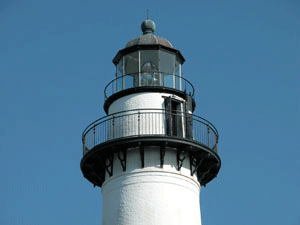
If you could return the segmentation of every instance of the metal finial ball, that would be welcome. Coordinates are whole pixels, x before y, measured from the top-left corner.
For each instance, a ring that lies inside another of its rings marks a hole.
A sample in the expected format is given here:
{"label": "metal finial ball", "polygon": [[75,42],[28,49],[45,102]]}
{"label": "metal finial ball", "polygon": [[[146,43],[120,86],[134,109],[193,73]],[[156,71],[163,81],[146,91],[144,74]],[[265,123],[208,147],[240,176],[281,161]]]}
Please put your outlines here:
{"label": "metal finial ball", "polygon": [[155,23],[151,20],[148,19],[144,21],[141,25],[141,27],[143,34],[152,33],[154,33],[156,27]]}

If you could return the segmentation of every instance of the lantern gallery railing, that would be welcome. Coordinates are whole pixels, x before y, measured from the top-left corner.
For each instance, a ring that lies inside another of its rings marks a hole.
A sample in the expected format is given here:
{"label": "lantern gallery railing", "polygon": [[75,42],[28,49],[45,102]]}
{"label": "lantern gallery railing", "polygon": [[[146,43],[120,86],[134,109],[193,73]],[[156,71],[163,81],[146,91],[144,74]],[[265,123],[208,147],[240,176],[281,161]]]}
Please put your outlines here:
{"label": "lantern gallery railing", "polygon": [[118,92],[124,90],[136,87],[162,87],[174,89],[185,92],[193,96],[194,94],[194,87],[189,81],[182,77],[177,75],[159,72],[153,72],[149,73],[141,72],[142,73],[137,73],[121,76],[111,81],[105,88],[104,93],[105,99]]}
{"label": "lantern gallery railing", "polygon": [[176,113],[157,109],[144,109],[142,110],[136,110],[124,111],[101,118],[92,123],[84,130],[82,138],[83,144],[84,154],[98,145],[108,141],[116,140],[121,138],[134,137],[157,136],[181,139],[203,145],[207,147],[217,154],[218,133],[216,128],[208,121],[200,117],[190,114],[179,112]]}

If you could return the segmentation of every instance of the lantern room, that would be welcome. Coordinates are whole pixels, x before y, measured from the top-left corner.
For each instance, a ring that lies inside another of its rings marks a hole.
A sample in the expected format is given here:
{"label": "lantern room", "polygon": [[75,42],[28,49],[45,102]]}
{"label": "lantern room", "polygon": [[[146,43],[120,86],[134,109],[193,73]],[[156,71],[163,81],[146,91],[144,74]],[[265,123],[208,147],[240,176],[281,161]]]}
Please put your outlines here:
{"label": "lantern room", "polygon": [[181,67],[184,62],[184,58],[178,50],[174,49],[169,41],[163,38],[154,35],[155,27],[154,21],[147,20],[142,23],[141,29],[142,28],[143,35],[129,41],[125,48],[119,51],[113,60],[113,62],[116,66],[116,78],[117,80],[116,85],[117,91],[123,90],[132,87],[141,87],[152,86],[173,88],[182,91],[183,89],[181,77]]}

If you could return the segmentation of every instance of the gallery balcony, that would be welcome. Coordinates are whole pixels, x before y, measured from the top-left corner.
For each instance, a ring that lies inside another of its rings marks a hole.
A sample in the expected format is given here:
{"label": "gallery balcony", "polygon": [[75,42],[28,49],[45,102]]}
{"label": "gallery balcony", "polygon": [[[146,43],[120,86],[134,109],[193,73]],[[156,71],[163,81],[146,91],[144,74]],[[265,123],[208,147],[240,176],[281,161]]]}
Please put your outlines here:
{"label": "gallery balcony", "polygon": [[[173,148],[178,153],[178,170],[180,170],[180,153],[188,154],[192,165],[196,168],[191,173],[197,172],[198,179],[201,180],[201,184],[204,185],[215,177],[219,170],[221,161],[218,155],[218,133],[213,124],[201,117],[191,114],[179,112],[174,113],[169,111],[158,109],[143,109],[137,110],[124,111],[101,118],[90,124],[84,131],[82,136],[83,146],[83,158],[81,164],[83,171],[86,171],[86,177],[96,184],[101,186],[104,178],[94,177],[89,168],[98,167],[105,172],[106,160],[114,154],[121,152],[125,158],[127,149],[134,148],[138,148],[142,149],[143,146],[156,146]],[[101,166],[95,161],[100,160]],[[163,167],[163,158],[161,164]]]}
{"label": "gallery balcony", "polygon": [[192,84],[186,79],[179,75],[169,73],[159,72],[142,72],[138,73],[129,74],[118,77],[110,82],[108,84],[105,88],[104,93],[105,101],[104,108],[107,113],[108,111],[109,105],[116,99],[130,94],[142,92],[162,92],[174,94],[184,97],[186,95],[194,96],[194,88]]}

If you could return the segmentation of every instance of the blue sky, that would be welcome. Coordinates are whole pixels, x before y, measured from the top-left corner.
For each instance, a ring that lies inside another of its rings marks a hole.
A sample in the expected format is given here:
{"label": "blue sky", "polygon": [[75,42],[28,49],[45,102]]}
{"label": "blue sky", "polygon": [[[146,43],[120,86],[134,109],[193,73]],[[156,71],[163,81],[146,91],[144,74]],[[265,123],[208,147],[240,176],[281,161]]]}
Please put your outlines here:
{"label": "blue sky", "polygon": [[79,165],[82,154],[81,132],[91,122],[103,116],[104,88],[114,77],[115,70],[112,60],[118,50],[122,49],[129,40],[141,34],[140,24],[146,17],[146,10],[150,7],[150,16],[157,24],[156,35],[167,38],[187,59],[183,67],[184,76],[196,86],[195,100],[197,105],[195,113],[213,122],[220,134],[219,151],[222,161],[222,166],[218,177],[201,190],[201,210],[203,225],[266,225],[300,225],[300,117],[300,3],[295,0],[263,0],[241,1],[237,0],[187,1],[115,1],[43,0],[11,1],[5,0],[0,2],[0,98],[1,102],[0,133],[0,224],[6,225],[101,224],[102,192],[83,178]]}

